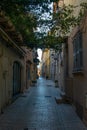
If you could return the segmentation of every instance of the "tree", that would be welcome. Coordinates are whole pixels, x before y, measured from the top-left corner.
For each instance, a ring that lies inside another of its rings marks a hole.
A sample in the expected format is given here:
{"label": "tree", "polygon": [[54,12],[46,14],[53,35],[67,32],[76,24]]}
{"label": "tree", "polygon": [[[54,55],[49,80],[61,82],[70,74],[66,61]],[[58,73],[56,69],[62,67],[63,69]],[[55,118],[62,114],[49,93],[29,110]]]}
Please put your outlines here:
{"label": "tree", "polygon": [[[83,14],[82,12],[83,8],[87,8],[87,2],[86,4],[84,3],[81,4],[82,8],[78,17],[77,19],[73,14],[73,11],[75,7],[70,5],[68,6],[63,6],[63,8],[58,8],[58,12],[57,13],[53,13],[50,6],[50,2],[54,2],[57,0],[53,0],[49,2],[49,0],[11,0],[2,0],[0,3],[0,10],[4,10],[6,14],[10,19],[14,25],[17,30],[18,31],[20,32],[23,38],[25,45],[26,45],[32,48],[36,47],[44,48],[42,47],[56,48],[57,44],[63,43],[65,40],[67,35],[70,31],[71,27],[72,27],[79,23]],[[43,14],[45,14],[45,18],[44,19]],[[39,31],[37,31],[37,28],[39,28]],[[47,17],[46,15],[47,12]],[[49,34],[50,31],[50,36]]]}
{"label": "tree", "polygon": [[[18,32],[20,32],[23,38],[24,42],[24,44],[31,47],[32,49],[35,39],[35,37],[33,29],[36,28],[37,24],[37,20],[36,16],[35,16],[31,13],[29,11],[29,2],[31,1],[27,0],[7,0],[9,1],[5,0],[2,0],[0,3],[0,10],[5,12],[5,14],[10,20],[13,24]],[[32,46],[31,44],[32,42]]]}
{"label": "tree", "polygon": [[[81,8],[78,16],[76,17],[73,12],[75,11],[73,10],[79,6],[71,6],[73,5],[65,6],[61,7],[63,8],[58,8],[58,11],[55,13],[51,15],[53,15],[53,19],[52,20],[45,20],[41,19],[41,23],[44,24],[44,21],[46,24],[46,21],[47,21],[48,25],[50,25],[51,25],[50,30],[49,32],[48,30],[48,35],[42,35],[42,40],[43,40],[42,44],[44,44],[44,47],[55,48],[53,49],[58,49],[61,47],[57,44],[60,44],[65,43],[66,39],[66,38],[69,34],[72,28],[79,24],[84,14],[84,12],[87,8],[87,3],[81,3]],[[40,40],[41,42],[41,37]],[[50,22],[50,24],[48,23]],[[50,35],[49,33],[50,31]]]}

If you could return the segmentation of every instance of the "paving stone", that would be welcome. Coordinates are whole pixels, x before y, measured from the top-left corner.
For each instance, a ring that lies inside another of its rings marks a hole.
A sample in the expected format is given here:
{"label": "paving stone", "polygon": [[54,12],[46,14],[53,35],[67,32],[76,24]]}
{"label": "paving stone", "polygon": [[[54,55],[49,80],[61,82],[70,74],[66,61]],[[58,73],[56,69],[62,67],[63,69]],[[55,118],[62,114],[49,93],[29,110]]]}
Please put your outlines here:
{"label": "paving stone", "polygon": [[83,123],[79,118],[75,112],[71,104],[62,104],[64,103],[58,104],[56,103],[55,98],[56,97],[60,98],[60,90],[57,88],[55,88],[55,85],[53,81],[41,78],[39,79],[38,79],[36,87],[32,87],[19,97],[17,100],[4,110],[4,112],[1,116],[0,114],[0,130],[87,130],[87,129]]}

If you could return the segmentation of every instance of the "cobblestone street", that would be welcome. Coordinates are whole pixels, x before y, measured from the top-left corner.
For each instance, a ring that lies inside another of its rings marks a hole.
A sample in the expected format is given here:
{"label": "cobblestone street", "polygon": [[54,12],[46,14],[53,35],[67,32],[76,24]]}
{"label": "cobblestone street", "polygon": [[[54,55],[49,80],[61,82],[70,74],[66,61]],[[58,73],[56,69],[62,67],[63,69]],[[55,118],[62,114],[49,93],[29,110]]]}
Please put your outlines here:
{"label": "cobblestone street", "polygon": [[87,130],[87,129],[75,112],[73,107],[69,104],[62,104],[64,103],[58,104],[56,103],[55,98],[56,96],[60,98],[59,89],[54,87],[54,83],[52,81],[43,79],[44,78],[39,78],[35,87],[32,87],[19,97],[18,99],[5,109],[3,114],[1,115],[0,116],[0,130]]}

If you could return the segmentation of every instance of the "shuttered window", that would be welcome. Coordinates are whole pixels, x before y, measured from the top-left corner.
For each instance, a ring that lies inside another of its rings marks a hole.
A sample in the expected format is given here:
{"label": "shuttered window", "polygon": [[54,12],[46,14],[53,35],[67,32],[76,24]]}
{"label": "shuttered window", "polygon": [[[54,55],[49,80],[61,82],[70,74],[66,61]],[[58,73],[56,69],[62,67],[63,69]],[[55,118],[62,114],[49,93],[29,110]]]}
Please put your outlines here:
{"label": "shuttered window", "polygon": [[75,36],[73,42],[73,51],[74,61],[73,70],[76,71],[81,71],[83,68],[83,56],[82,43],[82,32],[78,32]]}

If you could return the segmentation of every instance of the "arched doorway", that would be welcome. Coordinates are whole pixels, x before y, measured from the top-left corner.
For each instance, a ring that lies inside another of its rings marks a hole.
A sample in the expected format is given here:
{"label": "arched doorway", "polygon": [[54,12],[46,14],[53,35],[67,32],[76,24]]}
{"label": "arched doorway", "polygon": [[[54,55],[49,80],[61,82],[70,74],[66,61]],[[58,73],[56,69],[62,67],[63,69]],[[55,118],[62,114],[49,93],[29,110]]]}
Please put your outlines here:
{"label": "arched doorway", "polygon": [[13,96],[14,96],[20,93],[21,89],[21,67],[19,63],[18,62],[14,62],[13,67]]}

